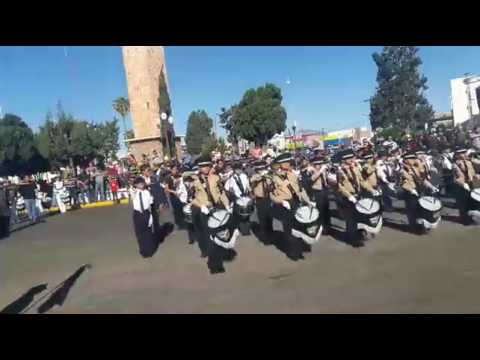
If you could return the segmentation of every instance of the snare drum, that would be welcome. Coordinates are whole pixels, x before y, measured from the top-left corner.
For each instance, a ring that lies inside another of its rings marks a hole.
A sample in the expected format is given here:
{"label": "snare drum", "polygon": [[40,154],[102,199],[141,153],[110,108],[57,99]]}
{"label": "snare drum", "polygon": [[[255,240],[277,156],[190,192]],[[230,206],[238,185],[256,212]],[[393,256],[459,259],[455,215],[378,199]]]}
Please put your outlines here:
{"label": "snare drum", "polygon": [[187,223],[192,224],[193,222],[191,206],[191,204],[188,204],[183,207],[184,221]]}
{"label": "snare drum", "polygon": [[209,238],[217,244],[217,245],[227,249],[230,249],[234,247],[238,236],[238,229],[236,229],[232,235],[230,228],[230,221],[231,217],[228,211],[222,209],[218,209],[209,215],[207,224],[211,234]]}
{"label": "snare drum", "polygon": [[251,198],[247,197],[240,197],[236,202],[236,206],[238,215],[242,217],[248,217],[253,213],[254,209],[253,201]]}
{"label": "snare drum", "polygon": [[358,222],[364,224],[368,224],[368,227],[372,225],[376,226],[380,220],[381,212],[381,206],[379,201],[375,199],[371,198],[362,198],[355,204],[355,208],[357,212]]}
{"label": "snare drum", "polygon": [[470,194],[471,198],[470,202],[471,206],[471,210],[479,210],[480,212],[480,189],[476,188],[478,189],[473,189]]}
{"label": "snare drum", "polygon": [[432,223],[436,222],[440,215],[440,212],[442,208],[442,204],[440,200],[434,197],[430,196],[423,196],[418,200],[419,208],[419,214],[418,218],[427,220],[428,222]]}

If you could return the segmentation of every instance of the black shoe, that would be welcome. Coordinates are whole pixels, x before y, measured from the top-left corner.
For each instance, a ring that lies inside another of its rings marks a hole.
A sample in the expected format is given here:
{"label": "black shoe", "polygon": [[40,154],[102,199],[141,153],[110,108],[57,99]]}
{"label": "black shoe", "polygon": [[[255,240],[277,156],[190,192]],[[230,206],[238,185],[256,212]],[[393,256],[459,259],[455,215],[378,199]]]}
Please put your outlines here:
{"label": "black shoe", "polygon": [[195,242],[196,241],[190,240],[189,239],[188,244],[194,244]]}
{"label": "black shoe", "polygon": [[224,261],[230,262],[234,260],[236,258],[237,254],[237,253],[234,249],[227,251],[227,252],[224,256]]}
{"label": "black shoe", "polygon": [[210,274],[213,274],[211,275],[216,274],[225,273],[225,269],[222,267],[223,268],[218,268],[210,269]]}

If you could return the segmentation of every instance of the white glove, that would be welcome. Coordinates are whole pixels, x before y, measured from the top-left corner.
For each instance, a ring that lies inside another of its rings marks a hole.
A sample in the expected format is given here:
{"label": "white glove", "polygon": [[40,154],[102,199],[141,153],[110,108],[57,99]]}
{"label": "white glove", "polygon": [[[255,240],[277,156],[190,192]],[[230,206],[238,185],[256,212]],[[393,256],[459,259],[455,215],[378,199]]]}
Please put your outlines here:
{"label": "white glove", "polygon": [[230,214],[234,213],[233,212],[233,206],[231,206],[227,208],[227,212]]}
{"label": "white glove", "polygon": [[153,217],[154,216],[150,215],[148,225],[148,227],[152,227],[153,223]]}
{"label": "white glove", "polygon": [[432,187],[432,192],[435,193],[439,192],[440,191],[439,188],[435,187]]}
{"label": "white glove", "polygon": [[209,210],[207,206],[202,206],[201,208],[201,212],[206,215],[210,214],[209,213]]}
{"label": "white glove", "polygon": [[463,187],[464,187],[465,190],[470,191],[470,187],[466,182]]}
{"label": "white glove", "polygon": [[374,190],[372,194],[374,196],[379,196],[380,194],[380,192],[376,190]]}
{"label": "white glove", "polygon": [[290,205],[288,201],[283,201],[282,204],[287,210],[291,210],[291,209]]}
{"label": "white glove", "polygon": [[311,201],[309,203],[311,207],[316,207],[317,205],[315,202]]}
{"label": "white glove", "polygon": [[351,196],[347,199],[354,204],[358,203],[357,202],[357,199],[353,196]]}
{"label": "white glove", "polygon": [[411,194],[415,196],[419,196],[418,192],[415,190],[411,190]]}

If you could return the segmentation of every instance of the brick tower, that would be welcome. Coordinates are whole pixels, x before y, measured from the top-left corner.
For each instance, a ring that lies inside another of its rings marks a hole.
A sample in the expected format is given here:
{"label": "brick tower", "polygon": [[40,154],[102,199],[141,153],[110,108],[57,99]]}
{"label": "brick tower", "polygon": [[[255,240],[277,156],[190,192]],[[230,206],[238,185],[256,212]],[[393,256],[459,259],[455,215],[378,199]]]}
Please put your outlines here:
{"label": "brick tower", "polygon": [[171,156],[173,152],[174,133],[173,128],[167,121],[161,120],[160,114],[165,110],[159,108],[159,84],[162,72],[168,87],[167,75],[164,50],[163,46],[122,46],[123,59],[127,81],[129,102],[133,125],[134,138],[126,141],[130,144],[131,151],[137,160],[141,160],[142,154],[150,155],[154,149],[163,157],[165,155]]}

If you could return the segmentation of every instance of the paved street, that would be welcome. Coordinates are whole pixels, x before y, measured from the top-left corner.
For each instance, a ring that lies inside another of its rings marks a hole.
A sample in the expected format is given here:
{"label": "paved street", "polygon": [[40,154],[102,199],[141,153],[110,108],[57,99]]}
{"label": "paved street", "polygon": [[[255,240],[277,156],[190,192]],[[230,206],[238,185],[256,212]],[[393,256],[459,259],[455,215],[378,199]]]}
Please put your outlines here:
{"label": "paved street", "polygon": [[[471,313],[480,311],[480,228],[465,227],[446,220],[433,234],[420,237],[387,226],[378,237],[360,248],[354,248],[338,239],[326,237],[307,254],[305,261],[293,262],[274,246],[264,246],[254,236],[242,238],[237,248],[238,256],[234,262],[226,264],[227,273],[214,276],[210,275],[196,245],[188,245],[185,232],[175,232],[166,239],[152,259],[144,260],[139,255],[131,224],[130,209],[126,204],[115,207],[81,210],[48,218],[42,223],[16,231],[7,239],[0,241],[0,310],[31,288],[42,283],[48,283],[50,289],[71,275],[83,264],[90,263],[93,268],[83,274],[72,288],[63,306],[54,308],[48,313],[438,313]],[[456,213],[446,207],[445,212],[451,215]],[[404,217],[394,216],[396,222],[401,221]],[[171,219],[163,217],[162,222]]]}

